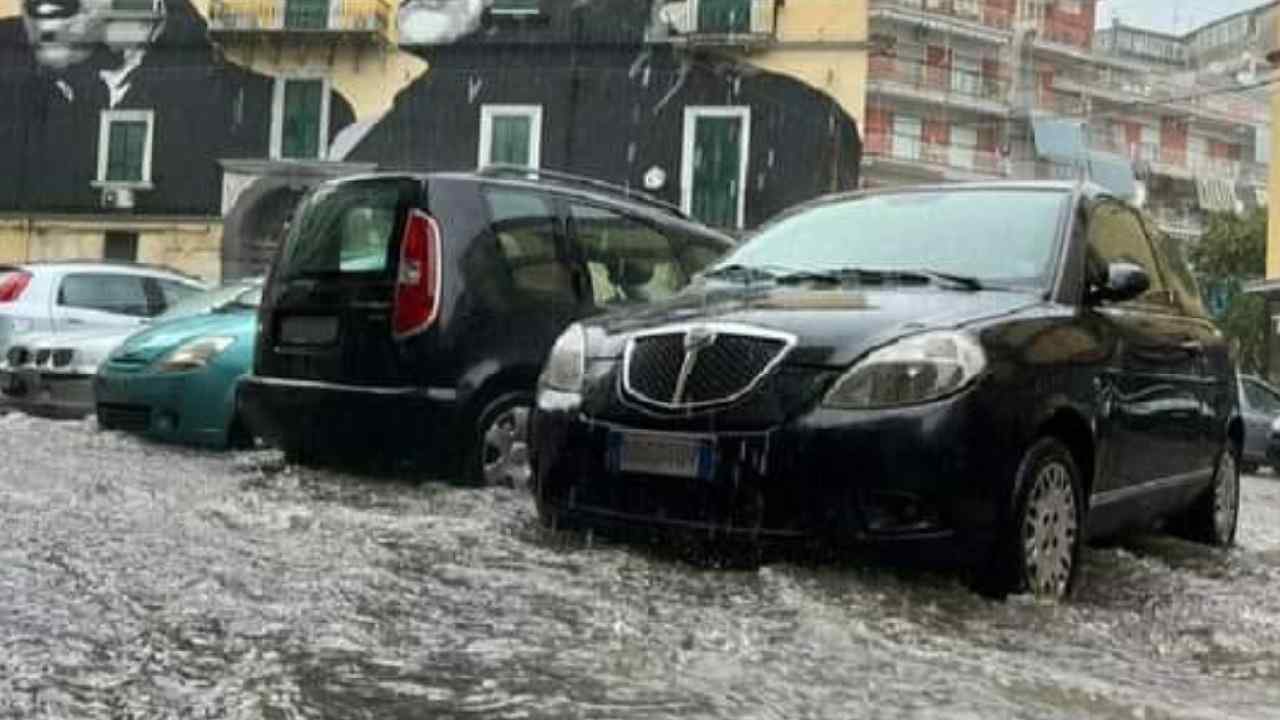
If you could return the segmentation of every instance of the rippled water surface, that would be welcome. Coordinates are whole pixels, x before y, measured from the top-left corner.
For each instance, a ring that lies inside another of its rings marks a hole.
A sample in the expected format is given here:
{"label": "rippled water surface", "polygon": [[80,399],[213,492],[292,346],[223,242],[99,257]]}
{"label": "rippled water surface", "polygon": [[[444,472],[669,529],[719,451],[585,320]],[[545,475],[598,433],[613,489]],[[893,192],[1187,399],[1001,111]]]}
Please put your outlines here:
{"label": "rippled water surface", "polygon": [[219,455],[155,446],[79,424],[52,423],[10,415],[0,425],[0,717],[207,718],[375,717],[652,718],[960,717],[1273,718],[1280,716],[1280,480],[1269,475],[1245,480],[1239,548],[1225,554],[1156,535],[1087,551],[1082,590],[1067,607],[1019,598],[1000,604],[974,596],[955,575],[862,562],[838,567],[771,564],[752,570],[707,569],[632,548],[548,534],[538,529],[528,500],[514,491],[464,489],[284,467],[272,452]]}

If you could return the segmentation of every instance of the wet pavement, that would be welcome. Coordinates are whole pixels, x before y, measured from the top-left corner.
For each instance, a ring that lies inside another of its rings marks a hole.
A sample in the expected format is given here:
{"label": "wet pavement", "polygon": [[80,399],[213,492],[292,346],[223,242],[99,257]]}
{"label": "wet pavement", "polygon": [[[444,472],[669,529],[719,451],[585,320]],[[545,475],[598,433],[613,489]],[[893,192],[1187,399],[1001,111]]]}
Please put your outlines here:
{"label": "wet pavement", "polygon": [[1238,548],[1226,554],[1157,535],[1087,550],[1082,588],[1070,605],[1056,606],[1017,597],[1001,604],[975,596],[954,574],[863,563],[835,567],[772,563],[754,569],[714,570],[631,548],[542,532],[526,497],[512,490],[477,490],[284,467],[275,452],[216,454],[163,447],[95,430],[92,423],[55,423],[8,414],[0,422],[0,717],[99,718],[576,718],[845,718],[849,717],[1066,718],[1275,718],[1280,711],[1280,478],[1246,478]]}

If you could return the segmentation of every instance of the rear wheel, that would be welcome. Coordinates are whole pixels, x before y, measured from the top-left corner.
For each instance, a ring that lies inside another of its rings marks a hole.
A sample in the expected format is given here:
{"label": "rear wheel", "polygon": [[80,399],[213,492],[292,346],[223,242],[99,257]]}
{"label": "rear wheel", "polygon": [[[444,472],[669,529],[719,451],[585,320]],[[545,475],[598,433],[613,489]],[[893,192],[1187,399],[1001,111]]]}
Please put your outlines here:
{"label": "rear wheel", "polygon": [[1175,526],[1181,535],[1192,541],[1220,547],[1229,547],[1234,543],[1237,527],[1239,504],[1239,468],[1234,449],[1229,446],[1221,452],[1214,474],[1213,485],[1187,511]]}
{"label": "rear wheel", "polygon": [[514,487],[520,489],[529,489],[532,478],[532,469],[529,453],[529,422],[534,403],[532,394],[525,392],[508,392],[499,396],[487,405],[475,425],[467,472],[470,481],[477,485]]}
{"label": "rear wheel", "polygon": [[1015,480],[1013,509],[997,542],[997,551],[983,579],[985,588],[997,596],[1026,591],[1038,596],[1057,600],[1067,597],[1074,586],[1081,546],[1083,518],[1080,474],[1070,450],[1056,438],[1043,438],[1029,448],[1020,462]]}

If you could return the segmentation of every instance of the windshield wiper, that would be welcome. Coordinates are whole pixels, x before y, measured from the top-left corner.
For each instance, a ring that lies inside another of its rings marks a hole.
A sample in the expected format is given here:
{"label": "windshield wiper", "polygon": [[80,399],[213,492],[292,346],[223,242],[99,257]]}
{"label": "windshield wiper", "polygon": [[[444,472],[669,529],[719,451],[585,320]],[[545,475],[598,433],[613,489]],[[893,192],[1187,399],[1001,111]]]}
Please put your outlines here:
{"label": "windshield wiper", "polygon": [[984,289],[984,284],[976,277],[944,272],[928,269],[914,269],[907,271],[902,271],[902,274],[916,274],[930,279],[934,281],[939,281],[948,282],[962,287],[967,290],[974,291],[980,291]]}
{"label": "windshield wiper", "polygon": [[701,273],[701,278],[717,278],[740,281],[749,283],[758,280],[771,280],[777,277],[776,273],[762,267],[735,263],[716,267]]}
{"label": "windshield wiper", "polygon": [[855,280],[861,284],[883,284],[891,282],[902,284],[927,284],[931,282],[942,282],[960,286],[966,290],[977,291],[985,288],[978,278],[925,269],[889,270],[855,267],[846,267],[825,272],[844,280]]}

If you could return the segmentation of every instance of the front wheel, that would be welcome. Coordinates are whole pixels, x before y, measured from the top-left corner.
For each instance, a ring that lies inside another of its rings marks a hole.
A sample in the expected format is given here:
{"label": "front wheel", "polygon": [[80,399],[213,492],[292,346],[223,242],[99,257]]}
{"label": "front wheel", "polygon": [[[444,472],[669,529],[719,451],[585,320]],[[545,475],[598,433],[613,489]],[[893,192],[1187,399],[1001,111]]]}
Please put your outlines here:
{"label": "front wheel", "polygon": [[1221,452],[1215,469],[1212,485],[1187,511],[1176,526],[1187,539],[1209,545],[1221,547],[1228,547],[1234,544],[1238,521],[1240,484],[1238,464],[1234,449],[1229,446]]}
{"label": "front wheel", "polygon": [[1069,449],[1056,438],[1043,438],[1028,448],[1019,464],[1014,484],[1015,494],[1012,509],[997,542],[997,549],[984,580],[985,589],[998,596],[1021,592],[1056,600],[1067,597],[1074,586],[1082,541],[1083,510],[1080,472]]}

